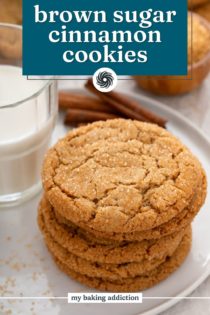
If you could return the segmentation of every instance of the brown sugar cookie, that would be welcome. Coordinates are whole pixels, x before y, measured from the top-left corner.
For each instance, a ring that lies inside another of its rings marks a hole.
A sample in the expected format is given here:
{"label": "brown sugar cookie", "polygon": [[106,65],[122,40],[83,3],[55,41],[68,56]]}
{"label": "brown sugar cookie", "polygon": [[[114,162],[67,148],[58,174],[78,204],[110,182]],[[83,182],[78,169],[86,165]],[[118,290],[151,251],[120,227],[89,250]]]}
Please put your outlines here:
{"label": "brown sugar cookie", "polygon": [[22,34],[21,29],[17,28],[15,31],[12,27],[9,27],[5,28],[1,28],[0,33],[0,58],[5,61],[9,60],[13,60],[16,61],[16,59],[21,59],[22,57]]}
{"label": "brown sugar cookie", "polygon": [[60,261],[56,258],[54,258],[56,263],[60,269],[68,275],[81,283],[93,288],[104,291],[121,292],[131,292],[144,290],[155,285],[161,281],[165,279],[178,268],[182,264],[189,252],[191,247],[191,241],[192,239],[191,232],[188,232],[184,237],[174,254],[170,257],[163,263],[155,269],[144,275],[131,278],[123,278],[119,280],[113,281],[104,280],[103,278],[94,278],[90,277],[77,273],[69,268],[66,264]]}
{"label": "brown sugar cookie", "polygon": [[49,233],[48,239],[51,237],[54,243],[57,243],[61,247],[67,250],[72,254],[91,262],[115,264],[120,264],[132,262],[140,262],[145,261],[160,260],[173,253],[179,244],[185,232],[184,230],[179,231],[179,232],[163,238],[156,240],[117,244],[102,245],[86,239],[80,235],[76,229],[72,229],[62,225],[57,222],[52,208],[47,200],[43,197],[39,208],[38,221],[41,231],[45,234]]}
{"label": "brown sugar cookie", "polygon": [[[198,62],[204,58],[210,51],[210,25],[207,21],[202,19],[199,15],[193,13],[191,19],[188,19],[188,65],[194,64]],[[208,25],[208,29],[206,25],[206,23]]]}
{"label": "brown sugar cookie", "polygon": [[[127,233],[115,233],[109,234],[102,232],[96,231],[85,226],[85,229],[79,228],[80,234],[84,236],[90,240],[93,240],[98,243],[122,242],[139,241],[145,240],[158,239],[176,232],[184,228],[191,223],[203,204],[206,196],[207,185],[206,178],[205,174],[203,173],[196,193],[190,205],[175,217],[163,224],[152,229],[139,232]],[[76,227],[73,223],[58,215],[54,209],[58,222],[75,228]]]}
{"label": "brown sugar cookie", "polygon": [[92,262],[86,260],[73,254],[58,244],[44,228],[42,231],[44,235],[45,241],[48,248],[52,255],[71,269],[78,273],[91,277],[101,278],[112,281],[114,280],[118,280],[122,278],[127,278],[139,276],[149,272],[156,268],[166,260],[166,258],[172,256],[176,249],[179,245],[183,237],[183,232],[179,242],[173,250],[169,248],[168,252],[165,256],[160,259],[155,258],[142,260],[141,262],[135,262],[119,264],[108,264],[104,263]]}
{"label": "brown sugar cookie", "polygon": [[0,14],[0,22],[3,23],[21,24],[22,22],[22,0],[0,0],[0,9],[1,7]]}
{"label": "brown sugar cookie", "polygon": [[158,259],[144,260],[140,262],[135,262],[120,264],[104,264],[95,262],[90,262],[76,256],[72,254],[68,251],[64,249],[53,240],[49,234],[45,233],[45,240],[48,248],[52,255],[60,261],[66,264],[70,269],[74,271],[92,278],[92,277],[101,278],[113,281],[114,280],[118,280],[122,278],[134,277],[145,274],[154,269],[166,260],[166,258],[171,256],[173,253],[172,251],[165,257]]}
{"label": "brown sugar cookie", "polygon": [[190,92],[198,88],[207,76],[210,70],[210,23],[204,18],[200,15],[194,12],[190,12],[188,16],[188,64],[187,75],[166,76],[133,76],[136,81],[137,85],[145,90],[153,93],[159,95],[177,95]]}
{"label": "brown sugar cookie", "polygon": [[98,122],[74,130],[68,133],[66,137],[59,141],[46,155],[42,174],[43,184],[48,200],[60,215],[78,225],[83,224],[92,229],[108,233],[126,233],[151,229],[168,221],[177,215],[189,205],[194,196],[203,171],[199,162],[183,144],[166,130],[156,125],[142,122],[122,119],[117,119],[104,122]]}
{"label": "brown sugar cookie", "polygon": [[208,0],[206,3],[200,6],[195,8],[194,11],[195,12],[200,15],[206,19],[210,22],[210,1]]}
{"label": "brown sugar cookie", "polygon": [[204,5],[204,4],[208,3],[209,0],[188,0],[188,8],[189,8],[191,9],[196,7],[196,8],[200,6],[200,5]]}

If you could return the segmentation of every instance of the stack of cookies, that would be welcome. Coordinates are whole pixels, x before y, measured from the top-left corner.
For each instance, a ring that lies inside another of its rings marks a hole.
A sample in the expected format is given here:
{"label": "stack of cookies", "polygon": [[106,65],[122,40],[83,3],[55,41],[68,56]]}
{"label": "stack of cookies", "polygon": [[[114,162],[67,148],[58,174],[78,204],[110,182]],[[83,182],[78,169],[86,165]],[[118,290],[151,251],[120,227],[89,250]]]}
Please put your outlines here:
{"label": "stack of cookies", "polygon": [[201,165],[189,150],[177,139],[164,129],[153,124],[121,119],[115,119],[104,122],[97,122],[71,131],[52,148],[48,152],[45,159],[43,169],[43,177],[44,194],[39,207],[38,221],[47,246],[59,268],[70,276],[84,284],[97,289],[121,292],[128,292],[142,290],[156,284],[167,277],[181,265],[190,250],[191,242],[191,228],[190,224],[204,202],[206,191],[206,177]]}

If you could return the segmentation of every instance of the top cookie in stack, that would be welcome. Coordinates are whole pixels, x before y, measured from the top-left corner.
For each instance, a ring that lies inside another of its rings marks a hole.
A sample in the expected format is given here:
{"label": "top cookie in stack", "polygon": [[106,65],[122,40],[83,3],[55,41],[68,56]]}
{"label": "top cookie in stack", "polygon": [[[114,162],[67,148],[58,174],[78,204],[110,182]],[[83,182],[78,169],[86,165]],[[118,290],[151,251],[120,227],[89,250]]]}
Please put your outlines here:
{"label": "top cookie in stack", "polygon": [[93,232],[101,232],[108,236],[113,234],[135,233],[156,228],[170,222],[185,211],[190,212],[199,198],[197,194],[204,177],[201,165],[188,149],[167,131],[155,125],[133,121],[120,119],[103,122],[99,122],[74,130],[61,140],[48,153],[45,160],[43,171],[43,183],[47,198],[60,216],[81,227]]}
{"label": "top cookie in stack", "polygon": [[[206,191],[206,177],[200,163],[181,142],[164,129],[152,124],[122,119],[115,119],[110,121],[94,123],[71,131],[66,137],[62,139],[47,153],[43,168],[43,184],[45,192],[45,196],[40,206],[39,217],[39,224],[42,231],[45,236],[46,242],[56,261],[63,270],[80,281],[96,288],[108,290],[132,291],[148,287],[163,279],[180,265],[189,251],[190,245],[190,223],[204,202]],[[81,252],[78,248],[78,255],[82,260],[81,265],[86,267],[78,267],[79,262],[75,249],[72,257],[72,239],[75,239],[76,234],[80,244],[85,242],[86,247],[102,245],[104,251],[107,246],[115,248],[114,252],[122,251],[123,265],[116,265],[124,271],[123,281],[119,275],[116,279],[111,276],[116,266],[94,257],[81,256]],[[139,251],[146,246],[147,258],[140,262],[135,260],[136,255],[130,255],[131,249],[137,247]],[[157,261],[154,254],[149,255],[150,249],[154,246],[161,248],[163,243],[168,244],[164,251],[164,255]],[[137,263],[134,273],[130,274],[134,266],[129,264]],[[100,272],[96,274],[94,262]],[[72,260],[77,261],[73,268]],[[125,276],[126,269],[130,270]]]}

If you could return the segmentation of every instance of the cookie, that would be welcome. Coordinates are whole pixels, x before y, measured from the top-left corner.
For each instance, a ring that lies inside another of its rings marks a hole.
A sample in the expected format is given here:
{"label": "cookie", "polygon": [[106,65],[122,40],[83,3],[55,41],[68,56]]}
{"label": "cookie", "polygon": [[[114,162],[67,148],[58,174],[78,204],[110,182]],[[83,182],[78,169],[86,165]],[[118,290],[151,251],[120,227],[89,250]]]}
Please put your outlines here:
{"label": "cookie", "polygon": [[[100,243],[102,244],[116,242],[140,241],[145,240],[158,239],[179,231],[189,225],[192,221],[200,209],[204,202],[206,196],[207,186],[206,177],[204,173],[203,174],[196,193],[190,205],[180,213],[172,219],[165,223],[153,229],[139,232],[127,233],[109,233],[101,232],[82,226],[86,229],[79,228],[80,234],[84,236],[90,240],[92,240],[96,243]],[[54,209],[58,222],[69,226],[75,228],[77,227],[71,222],[60,216]]]}
{"label": "cookie", "polygon": [[210,2],[207,1],[206,3],[201,6],[197,7],[194,11],[198,14],[205,18],[206,19],[210,22]]}
{"label": "cookie", "polygon": [[1,23],[20,24],[22,23],[22,0],[0,0],[0,8],[1,6],[0,15],[0,21]]}
{"label": "cookie", "polygon": [[210,26],[208,22],[197,14],[193,13],[194,14],[189,14],[188,19],[188,65],[193,65],[206,58],[210,51]]}
{"label": "cookie", "polygon": [[189,252],[191,247],[191,243],[192,237],[189,231],[184,237],[174,254],[170,257],[163,263],[155,269],[147,274],[139,276],[132,278],[123,278],[119,280],[113,281],[104,280],[103,278],[96,278],[90,277],[77,273],[69,268],[67,265],[56,258],[54,258],[56,263],[61,270],[74,279],[92,288],[104,291],[121,292],[130,292],[141,291],[153,286],[165,279],[177,269],[183,263]]}
{"label": "cookie", "polygon": [[118,280],[124,278],[132,278],[137,276],[146,274],[156,268],[166,260],[166,258],[172,256],[175,251],[179,245],[183,237],[184,232],[180,238],[180,241],[177,245],[173,250],[170,248],[165,256],[159,259],[155,258],[142,260],[141,262],[135,262],[119,264],[108,264],[104,263],[92,262],[88,261],[73,254],[58,244],[44,228],[42,231],[44,235],[46,244],[53,257],[54,257],[63,263],[68,266],[68,268],[76,272],[86,276],[91,277],[101,278],[112,281]]}
{"label": "cookie", "polygon": [[208,3],[209,0],[188,0],[188,8],[191,9],[197,7],[201,6],[199,5],[205,5],[203,4]]}
{"label": "cookie", "polygon": [[69,228],[57,222],[52,208],[46,198],[43,198],[40,204],[38,217],[38,221],[40,228],[44,234],[49,234],[48,239],[52,238],[53,241],[72,254],[91,262],[116,264],[120,264],[134,262],[151,261],[155,259],[160,260],[173,253],[179,244],[185,231],[183,230],[169,236],[156,240],[145,241],[128,243],[103,245],[98,244],[83,237],[78,233],[78,229]]}
{"label": "cookie", "polygon": [[11,59],[18,60],[22,58],[22,33],[20,29],[18,29],[15,31],[12,29],[6,28],[3,30],[1,30],[0,35],[0,56],[4,61],[8,59]]}
{"label": "cookie", "polygon": [[97,231],[108,233],[128,233],[152,229],[170,220],[177,215],[190,204],[194,196],[203,172],[201,165],[188,149],[177,139],[164,129],[152,124],[122,119],[117,119],[104,122],[97,122],[71,131],[51,149],[46,154],[42,174],[43,184],[48,200],[60,215],[78,225],[82,224]]}

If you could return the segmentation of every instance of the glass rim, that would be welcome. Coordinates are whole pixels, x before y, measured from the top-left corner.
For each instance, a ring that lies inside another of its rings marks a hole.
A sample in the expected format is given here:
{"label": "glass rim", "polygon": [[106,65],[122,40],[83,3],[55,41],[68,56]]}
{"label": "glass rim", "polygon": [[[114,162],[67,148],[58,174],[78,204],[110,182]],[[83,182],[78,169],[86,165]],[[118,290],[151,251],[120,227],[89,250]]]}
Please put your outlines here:
{"label": "glass rim", "polygon": [[[47,80],[45,81],[47,82],[42,84],[44,85],[42,86],[34,93],[30,95],[29,96],[17,101],[17,102],[10,103],[0,106],[0,110],[2,109],[14,107],[19,106],[24,103],[34,98],[35,98],[40,95],[43,91],[45,89],[52,83],[50,82],[55,80],[53,76],[52,75],[51,79],[45,79],[43,80],[40,75],[40,80],[41,81]],[[18,30],[22,32],[22,25],[13,24],[9,23],[4,23],[0,22],[0,31],[2,27],[3,28],[7,29],[5,28],[16,30]],[[38,80],[39,80],[39,79],[35,79]]]}

